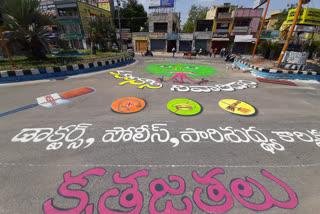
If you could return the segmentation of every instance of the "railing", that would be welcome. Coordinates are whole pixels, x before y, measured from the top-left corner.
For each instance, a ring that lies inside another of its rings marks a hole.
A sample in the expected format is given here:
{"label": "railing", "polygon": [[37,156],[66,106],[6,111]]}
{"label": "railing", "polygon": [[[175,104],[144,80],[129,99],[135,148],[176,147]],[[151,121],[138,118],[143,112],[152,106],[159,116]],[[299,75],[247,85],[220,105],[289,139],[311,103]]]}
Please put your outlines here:
{"label": "railing", "polygon": [[218,18],[232,18],[232,13],[218,13]]}
{"label": "railing", "polygon": [[239,33],[248,32],[249,28],[248,26],[234,26],[232,31],[235,32]]}

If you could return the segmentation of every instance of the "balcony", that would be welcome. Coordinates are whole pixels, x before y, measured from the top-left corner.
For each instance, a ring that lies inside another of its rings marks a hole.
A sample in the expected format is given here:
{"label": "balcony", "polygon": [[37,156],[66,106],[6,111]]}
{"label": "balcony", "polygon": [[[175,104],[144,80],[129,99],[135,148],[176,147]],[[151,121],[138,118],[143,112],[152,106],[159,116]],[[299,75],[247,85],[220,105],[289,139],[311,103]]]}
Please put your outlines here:
{"label": "balcony", "polygon": [[249,28],[248,26],[234,26],[232,32],[239,33],[244,33],[248,32]]}
{"label": "balcony", "polygon": [[218,18],[232,18],[232,13],[218,13]]}

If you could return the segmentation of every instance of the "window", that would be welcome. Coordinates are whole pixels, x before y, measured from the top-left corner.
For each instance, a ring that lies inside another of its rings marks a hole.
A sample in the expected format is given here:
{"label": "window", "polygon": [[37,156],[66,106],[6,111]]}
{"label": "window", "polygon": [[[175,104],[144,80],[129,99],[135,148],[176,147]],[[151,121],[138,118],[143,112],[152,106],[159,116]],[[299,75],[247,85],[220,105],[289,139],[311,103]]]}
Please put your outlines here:
{"label": "window", "polygon": [[168,29],[168,23],[154,23],[154,32],[163,32],[167,33]]}

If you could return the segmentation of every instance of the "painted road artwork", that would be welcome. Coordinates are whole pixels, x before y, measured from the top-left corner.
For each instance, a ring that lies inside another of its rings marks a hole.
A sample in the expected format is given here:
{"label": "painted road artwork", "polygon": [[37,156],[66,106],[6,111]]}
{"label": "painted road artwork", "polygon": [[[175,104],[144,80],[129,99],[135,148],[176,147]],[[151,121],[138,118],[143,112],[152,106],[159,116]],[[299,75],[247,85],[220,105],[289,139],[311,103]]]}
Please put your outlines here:
{"label": "painted road artwork", "polygon": [[[165,64],[161,64],[151,65],[147,67],[147,70],[151,72],[163,76],[157,79],[158,82],[170,82],[170,81],[176,84],[182,84],[188,82],[197,84],[202,85],[207,84],[209,80],[205,78],[203,78],[207,76],[215,73],[216,71],[212,68],[204,66],[190,64],[170,63],[163,63]],[[166,77],[166,79],[163,78]]]}
{"label": "painted road artwork", "polygon": [[0,117],[3,117],[32,108],[37,106],[41,106],[46,108],[50,108],[70,102],[71,99],[81,96],[93,93],[97,90],[91,87],[85,87],[65,92],[64,92],[60,94],[56,93],[40,97],[37,98],[37,103],[36,103],[29,105],[13,110],[3,113],[0,114]]}
{"label": "painted road artwork", "polygon": [[135,113],[140,111],[144,109],[146,105],[146,102],[142,99],[134,97],[124,97],[126,98],[122,98],[114,102],[113,103],[111,107],[113,111],[118,113],[125,114]]}
{"label": "painted road artwork", "polygon": [[189,116],[195,115],[199,114],[202,110],[202,108],[197,102],[187,99],[175,99],[168,102],[167,107],[170,111],[178,115]]}
{"label": "painted road artwork", "polygon": [[242,115],[247,116],[255,114],[256,111],[255,108],[248,104],[244,102],[238,100],[230,99],[224,99],[219,102],[219,106],[223,109],[234,114]]}
{"label": "painted road artwork", "polygon": [[[224,186],[221,181],[223,177],[215,178],[216,174],[222,176],[226,172],[221,168],[215,168],[204,174],[194,171],[190,174],[194,182],[198,184],[196,188],[190,189],[185,177],[178,175],[170,175],[167,179],[163,179],[153,176],[150,170],[144,170],[138,171],[126,177],[120,172],[116,172],[112,176],[103,168],[93,168],[78,175],[76,175],[70,171],[66,172],[63,176],[64,180],[57,190],[58,195],[53,198],[47,199],[43,204],[43,211],[47,214],[55,214],[64,213],[68,214],[83,213],[93,213],[93,210],[97,210],[101,214],[115,214],[126,213],[137,214],[142,213],[159,214],[164,213],[185,214],[197,213],[201,212],[212,213],[224,213],[232,209],[235,203],[242,204],[246,209],[256,211],[266,211],[275,206],[284,209],[293,209],[297,207],[298,203],[298,197],[295,191],[287,184],[264,169],[261,170],[262,180],[268,180],[287,195],[287,200],[283,201],[277,200],[265,187],[261,181],[257,181],[250,176],[246,177],[245,180],[241,178],[235,178],[230,181],[229,187]],[[121,191],[117,188],[105,186],[104,192],[95,204],[89,203],[89,200],[92,196],[85,187],[90,183],[90,185],[96,185],[92,178],[107,177],[109,176],[113,178],[114,183],[120,185],[126,185],[125,189]],[[80,203],[75,207],[67,210],[56,206],[59,197],[64,197],[64,200],[73,199],[78,199]],[[177,209],[173,206],[173,202],[164,197],[168,195],[178,196],[184,205],[184,209]],[[151,194],[141,191],[142,186],[141,181],[145,180],[149,177],[153,178],[152,182],[143,184],[149,188]],[[206,188],[209,201],[219,202],[219,205],[211,205],[201,197]],[[255,196],[262,193],[265,197],[265,201],[260,204],[255,201]],[[120,198],[115,212],[115,204],[109,203],[113,197]],[[165,207],[162,211],[157,208],[160,200],[165,201]],[[73,185],[82,188],[75,190],[68,187]],[[171,187],[171,182],[178,183],[177,187]],[[131,208],[130,212],[123,211],[127,208]],[[194,193],[190,196],[186,196],[188,192]],[[250,184],[254,185],[258,188],[252,188]]]}

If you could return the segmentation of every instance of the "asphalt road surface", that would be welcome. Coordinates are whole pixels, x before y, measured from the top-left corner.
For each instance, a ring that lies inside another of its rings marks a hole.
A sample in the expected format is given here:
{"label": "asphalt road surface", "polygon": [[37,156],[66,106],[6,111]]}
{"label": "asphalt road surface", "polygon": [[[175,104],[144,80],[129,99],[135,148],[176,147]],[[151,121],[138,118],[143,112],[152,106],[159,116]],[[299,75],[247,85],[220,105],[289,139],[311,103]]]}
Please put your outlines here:
{"label": "asphalt road surface", "polygon": [[166,58],[137,58],[135,63],[121,68],[72,77],[4,85],[0,85],[1,112],[0,123],[0,178],[1,184],[0,213],[10,214],[63,213],[233,213],[295,213],[318,214],[320,207],[320,113],[320,84],[312,82],[297,82],[297,86],[290,86],[258,82],[251,74],[226,69],[226,63],[220,59],[207,59],[189,60]]}

